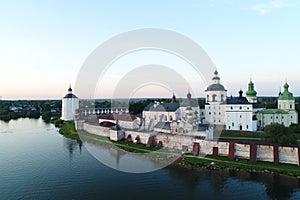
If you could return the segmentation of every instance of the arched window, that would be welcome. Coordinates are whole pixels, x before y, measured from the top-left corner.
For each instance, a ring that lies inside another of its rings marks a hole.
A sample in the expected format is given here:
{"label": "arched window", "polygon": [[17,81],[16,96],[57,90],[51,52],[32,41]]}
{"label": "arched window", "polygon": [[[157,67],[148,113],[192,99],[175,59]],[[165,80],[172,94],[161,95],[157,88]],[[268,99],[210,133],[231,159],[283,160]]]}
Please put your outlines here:
{"label": "arched window", "polygon": [[217,101],[217,97],[216,99],[217,95],[215,94],[212,95],[212,100],[213,102]]}
{"label": "arched window", "polygon": [[224,96],[222,93],[221,97],[221,101],[225,101]]}
{"label": "arched window", "polygon": [[207,95],[207,98],[206,100],[208,103],[209,99],[209,95]]}

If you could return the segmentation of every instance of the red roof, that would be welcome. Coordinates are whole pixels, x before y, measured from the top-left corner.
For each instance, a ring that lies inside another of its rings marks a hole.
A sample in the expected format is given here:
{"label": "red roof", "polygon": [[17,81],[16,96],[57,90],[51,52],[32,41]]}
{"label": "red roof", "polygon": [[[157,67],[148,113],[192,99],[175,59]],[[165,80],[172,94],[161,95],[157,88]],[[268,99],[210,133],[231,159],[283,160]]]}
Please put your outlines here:
{"label": "red roof", "polygon": [[102,115],[97,118],[100,119],[115,120],[124,121],[134,121],[136,119],[136,115],[128,114],[104,114],[106,115]]}
{"label": "red roof", "polygon": [[111,127],[116,125],[116,124],[111,122],[105,121],[104,121],[100,123],[100,126],[107,127]]}

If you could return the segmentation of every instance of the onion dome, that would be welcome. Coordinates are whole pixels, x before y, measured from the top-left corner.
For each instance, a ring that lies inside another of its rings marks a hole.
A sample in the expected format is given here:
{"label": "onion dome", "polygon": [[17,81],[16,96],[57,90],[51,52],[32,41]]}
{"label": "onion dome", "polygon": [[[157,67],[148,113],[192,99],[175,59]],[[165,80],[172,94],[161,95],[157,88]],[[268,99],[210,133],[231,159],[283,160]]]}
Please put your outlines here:
{"label": "onion dome", "polygon": [[248,85],[248,91],[246,92],[246,96],[249,97],[256,97],[257,93],[254,89],[254,83],[252,81],[251,79]]}
{"label": "onion dome", "polygon": [[288,91],[289,85],[288,86],[287,81],[284,85],[284,90],[280,95],[278,99],[279,100],[295,100],[295,98],[294,98],[292,93]]}

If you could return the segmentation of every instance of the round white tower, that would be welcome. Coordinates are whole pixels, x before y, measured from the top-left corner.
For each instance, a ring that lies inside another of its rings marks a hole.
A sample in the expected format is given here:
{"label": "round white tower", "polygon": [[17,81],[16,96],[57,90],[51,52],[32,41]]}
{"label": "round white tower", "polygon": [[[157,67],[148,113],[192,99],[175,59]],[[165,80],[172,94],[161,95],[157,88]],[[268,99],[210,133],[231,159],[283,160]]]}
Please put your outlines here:
{"label": "round white tower", "polygon": [[63,97],[62,102],[62,108],[61,119],[65,121],[70,121],[74,120],[75,111],[79,108],[79,100],[76,95],[72,94],[72,92],[71,85],[68,90],[68,93]]}

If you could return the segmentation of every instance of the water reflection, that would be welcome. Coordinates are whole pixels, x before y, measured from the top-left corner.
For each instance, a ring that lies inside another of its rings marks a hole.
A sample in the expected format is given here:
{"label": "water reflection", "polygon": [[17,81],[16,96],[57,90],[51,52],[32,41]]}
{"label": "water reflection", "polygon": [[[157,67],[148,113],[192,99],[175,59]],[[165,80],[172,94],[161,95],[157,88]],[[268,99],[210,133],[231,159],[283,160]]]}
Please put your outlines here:
{"label": "water reflection", "polygon": [[82,142],[80,140],[76,140],[63,137],[63,143],[67,150],[68,150],[70,158],[71,160],[73,157],[73,152],[77,149],[79,149],[81,155],[82,149]]}
{"label": "water reflection", "polygon": [[213,190],[214,198],[228,199],[226,197],[231,195],[227,193],[231,190],[229,188],[234,186],[236,184],[232,184],[237,181],[238,189],[241,194],[244,192],[245,196],[252,197],[249,188],[243,188],[239,185],[246,182],[249,182],[248,186],[253,188],[262,186],[265,188],[262,195],[260,197],[261,200],[265,194],[267,198],[274,199],[289,199],[293,196],[300,186],[298,178],[288,176],[269,173],[256,173],[244,171],[228,170],[220,170],[214,171],[206,169],[201,169],[193,170],[175,166],[168,167],[169,172],[173,180],[178,182],[182,182],[186,188],[191,193],[197,192],[199,185],[203,185],[203,182],[208,182]]}
{"label": "water reflection", "polygon": [[134,173],[142,173],[156,170],[162,168],[166,165],[164,161],[154,160],[148,158],[148,157],[141,154],[136,154],[127,152],[118,148],[113,145],[103,144],[97,144],[89,142],[84,142],[84,145],[92,155],[102,163],[106,165],[107,166],[120,171]]}
{"label": "water reflection", "polygon": [[266,187],[265,191],[268,196],[273,199],[289,199],[293,196],[292,195],[296,188],[300,186],[299,182],[297,178],[284,175],[275,174],[269,173],[259,173],[237,172],[233,170],[231,171],[230,172],[230,176],[242,180],[249,180],[263,183]]}
{"label": "water reflection", "polygon": [[118,167],[131,169],[135,167],[135,160],[143,160],[141,167],[148,167],[156,164],[149,160],[117,150],[108,145],[104,146],[86,142],[82,144],[76,141],[62,137],[54,126],[39,120],[19,119],[21,120],[12,120],[8,123],[0,123],[0,183],[1,199],[99,199],[132,199],[136,197],[144,199],[231,199],[300,199],[300,185],[296,178],[265,173],[252,173],[230,170],[211,171],[206,169],[196,170],[190,170],[176,166],[171,166],[161,170],[149,173],[139,174],[122,173],[106,167],[90,156],[85,148],[92,148],[101,156]]}

